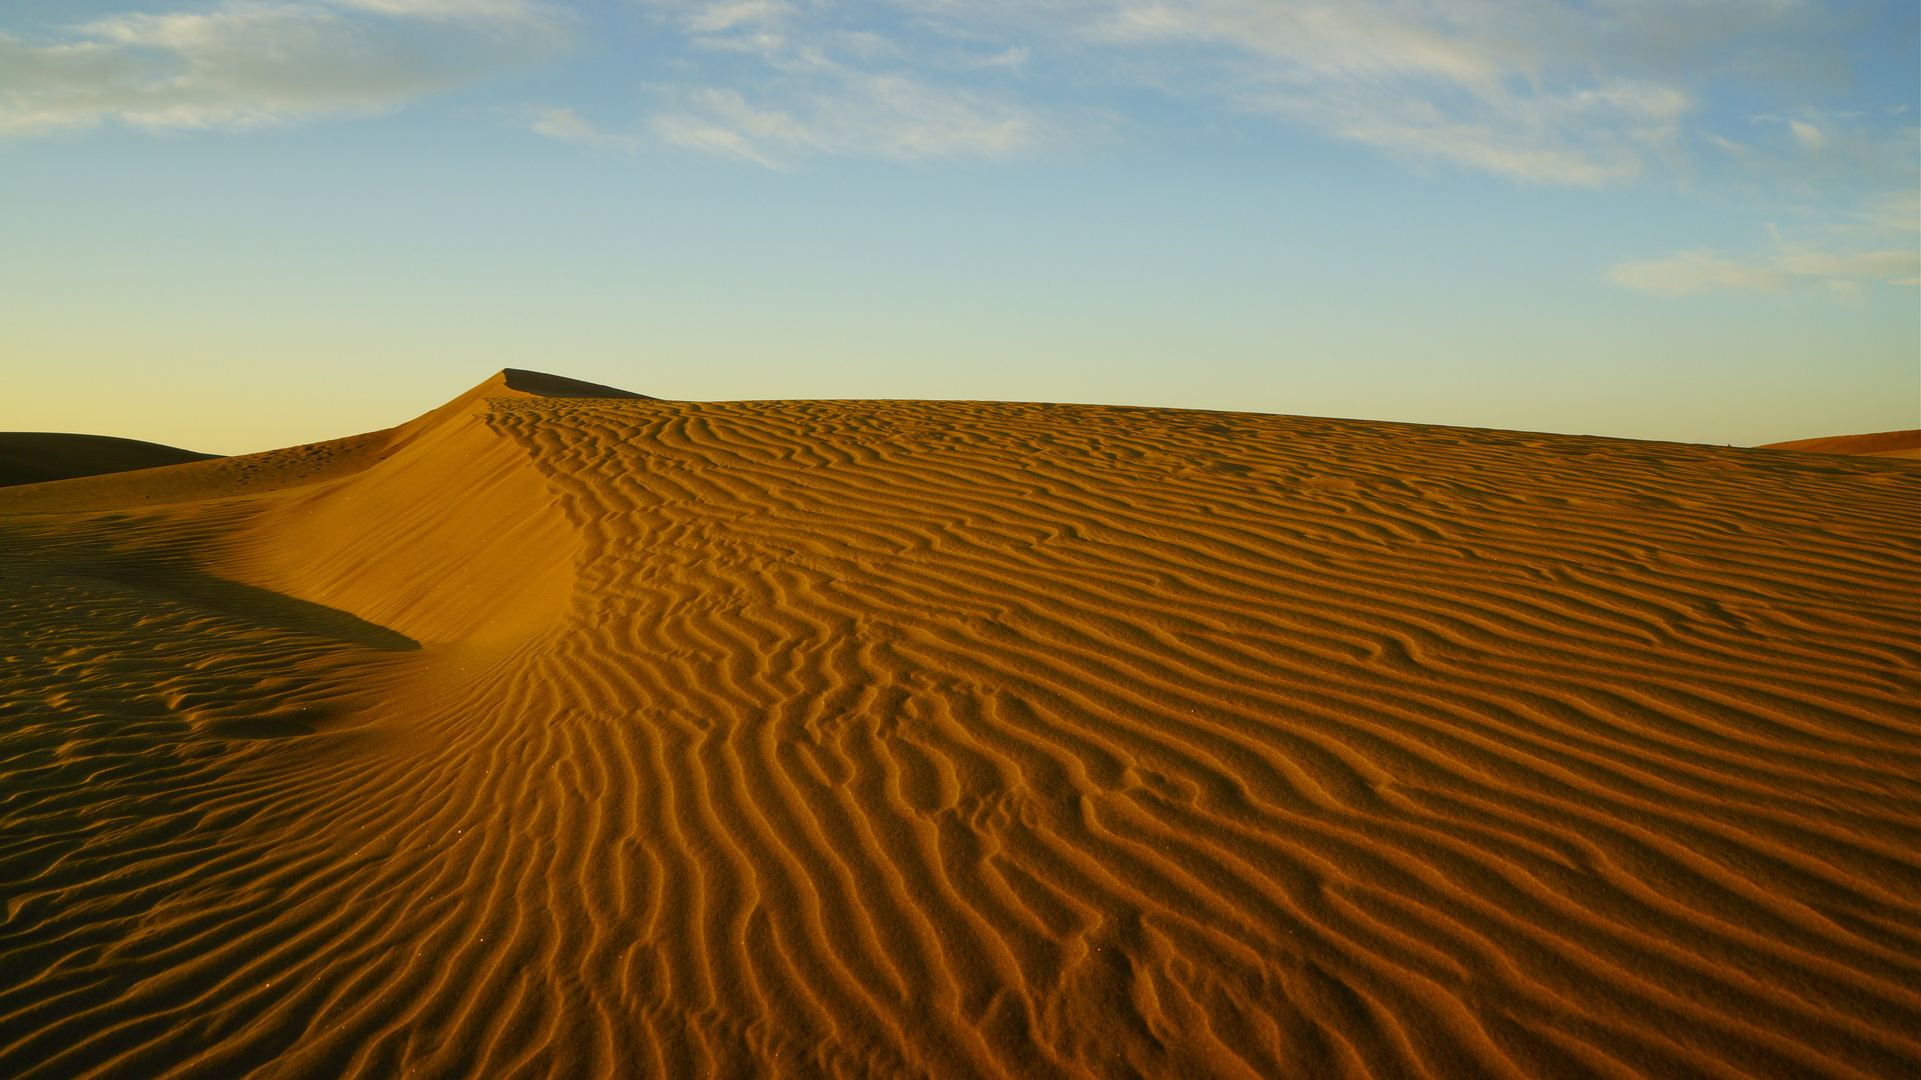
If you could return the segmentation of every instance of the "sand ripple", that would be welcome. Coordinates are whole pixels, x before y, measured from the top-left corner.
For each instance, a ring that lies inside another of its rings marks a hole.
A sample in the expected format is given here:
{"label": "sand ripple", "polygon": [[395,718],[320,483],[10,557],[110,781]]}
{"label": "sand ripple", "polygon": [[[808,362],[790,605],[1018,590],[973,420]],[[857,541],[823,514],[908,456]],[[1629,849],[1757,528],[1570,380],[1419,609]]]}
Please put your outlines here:
{"label": "sand ripple", "polygon": [[[485,484],[393,456],[315,485],[192,501],[0,516],[0,596],[8,674],[0,683],[0,1074],[12,1076],[1904,1077],[1921,1063],[1921,470],[1901,462],[1289,417],[1027,404],[880,402],[684,403],[500,396],[476,402],[461,447],[486,434]],[[372,580],[496,590],[494,605],[432,596],[397,614],[350,586]],[[463,513],[474,554],[429,527]]]}

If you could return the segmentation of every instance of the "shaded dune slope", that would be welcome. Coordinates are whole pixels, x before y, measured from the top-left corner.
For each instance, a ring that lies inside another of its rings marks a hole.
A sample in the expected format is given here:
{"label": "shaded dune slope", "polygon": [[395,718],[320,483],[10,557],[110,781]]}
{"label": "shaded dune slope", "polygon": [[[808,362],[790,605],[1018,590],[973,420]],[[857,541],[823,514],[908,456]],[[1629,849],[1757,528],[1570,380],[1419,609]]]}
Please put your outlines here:
{"label": "shaded dune slope", "polygon": [[29,432],[0,432],[0,487],[47,482],[106,473],[148,469],[218,457],[140,440],[84,434]]}
{"label": "shaded dune slope", "polygon": [[1875,433],[1828,437],[1768,444],[1757,448],[1817,453],[1912,458],[1921,458],[1921,430],[1904,430]]}
{"label": "shaded dune slope", "polygon": [[0,775],[0,1074],[22,1076],[1903,1077],[1921,1068],[1921,542],[1921,469],[1894,461],[1275,416],[1015,403],[626,401],[506,373],[418,422],[369,437],[151,473],[151,491],[67,481],[0,495]]}

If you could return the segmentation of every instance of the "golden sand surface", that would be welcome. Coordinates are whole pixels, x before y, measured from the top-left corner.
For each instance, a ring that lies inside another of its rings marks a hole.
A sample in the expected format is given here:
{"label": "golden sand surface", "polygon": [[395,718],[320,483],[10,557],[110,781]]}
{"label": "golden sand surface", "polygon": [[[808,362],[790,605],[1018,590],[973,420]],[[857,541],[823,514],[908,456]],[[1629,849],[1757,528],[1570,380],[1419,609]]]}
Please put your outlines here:
{"label": "golden sand surface", "polygon": [[1912,458],[1921,459],[1921,429],[1896,431],[1829,437],[1765,444],[1761,449],[1795,450],[1803,452]]}
{"label": "golden sand surface", "polygon": [[1921,467],[1905,461],[1273,415],[1040,404],[886,401],[672,402],[508,371],[411,425],[327,444],[0,490],[0,1075],[17,1078],[170,1077],[1900,1078],[1921,1075]]}

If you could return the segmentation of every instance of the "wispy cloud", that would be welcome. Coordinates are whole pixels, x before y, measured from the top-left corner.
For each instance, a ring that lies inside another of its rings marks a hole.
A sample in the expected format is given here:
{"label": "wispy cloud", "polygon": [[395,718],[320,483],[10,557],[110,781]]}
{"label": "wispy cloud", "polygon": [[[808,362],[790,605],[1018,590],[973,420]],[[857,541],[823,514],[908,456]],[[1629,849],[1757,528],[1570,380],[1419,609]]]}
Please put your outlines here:
{"label": "wispy cloud", "polygon": [[1754,187],[1785,216],[1767,228],[1771,241],[1767,249],[1738,255],[1705,249],[1679,250],[1661,258],[1622,261],[1608,268],[1607,277],[1617,284],[1653,294],[1680,296],[1719,292],[1793,293],[1822,290],[1841,302],[1854,303],[1875,287],[1911,288],[1921,283],[1921,191],[1916,163],[1921,154],[1921,132],[1905,120],[1906,104],[1879,111],[1804,108],[1794,115],[1759,114],[1748,117],[1739,138],[1716,133],[1708,141],[1734,163],[1736,181]]}
{"label": "wispy cloud", "polygon": [[[857,102],[877,75],[912,81],[928,101],[949,90],[966,90],[974,101],[1039,119],[1066,99],[1149,88],[1176,98],[1372,146],[1415,163],[1444,163],[1528,182],[1596,187],[1630,181],[1673,152],[1698,101],[1700,83],[1723,67],[1783,66],[1806,41],[1791,33],[1819,16],[1815,0],[1583,0],[900,0],[637,0],[686,41],[690,56],[733,57],[718,79],[694,85],[738,95],[756,111],[793,115],[825,109],[836,96]],[[816,142],[815,152],[868,153],[858,138]],[[749,132],[711,115],[703,131]],[[713,138],[710,148],[736,154],[738,140]],[[1055,122],[1052,136],[1071,137],[1077,123]],[[688,127],[685,115],[673,115],[665,125],[676,132]],[[741,57],[760,61],[760,75],[739,65]],[[893,154],[885,138],[871,152]]]}
{"label": "wispy cloud", "polygon": [[1736,177],[1789,192],[1850,191],[1854,196],[1868,190],[1912,182],[1921,153],[1921,132],[1905,114],[1907,108],[1847,111],[1803,107],[1796,116],[1761,114],[1748,117],[1742,125],[1709,134],[1707,142],[1734,167]]}
{"label": "wispy cloud", "polygon": [[[1530,182],[1599,186],[1631,179],[1642,172],[1647,158],[1675,141],[1692,98],[1680,83],[1620,56],[1604,58],[1594,53],[1608,34],[1592,23],[1605,21],[1606,5],[1383,0],[1118,0],[1082,28],[1085,39],[1135,50],[1138,64],[1167,71],[1160,80],[1217,98],[1233,108],[1366,144],[1414,161],[1441,161]],[[1169,51],[1182,44],[1201,51],[1184,55]]]}
{"label": "wispy cloud", "polygon": [[528,125],[535,133],[555,140],[606,149],[617,149],[632,153],[638,149],[638,140],[630,135],[615,134],[600,131],[570,108],[533,110]]}
{"label": "wispy cloud", "polygon": [[[1152,97],[1190,110],[1193,123],[1261,124],[1370,147],[1418,168],[1457,168],[1523,183],[1603,188],[1658,174],[1683,179],[1717,169],[1805,194],[1907,185],[1918,143],[1906,101],[1855,114],[1785,99],[1732,113],[1726,101],[1764,85],[1812,84],[1832,75],[1841,18],[1825,0],[1026,0],[623,0],[653,17],[646,64],[633,79],[651,94],[645,115],[617,125],[632,134],[606,134],[566,110],[536,113],[527,123],[554,140],[619,149],[651,142],[779,166],[828,155],[900,160],[1003,158],[1125,129]],[[571,25],[591,17],[552,0],[210,0],[194,11],[119,14],[30,40],[0,34],[0,134],[31,135],[118,122],[141,127],[243,127],[331,113],[384,110],[421,94],[473,82],[563,48]]]}
{"label": "wispy cloud", "polygon": [[776,167],[801,155],[826,154],[877,156],[901,161],[969,156],[994,157],[1010,155],[1041,141],[1044,122],[1020,107],[984,100],[966,91],[929,86],[902,75],[845,74],[828,87],[784,94],[778,107],[752,105],[736,91],[710,88],[685,88],[675,95],[678,107],[660,112],[653,120],[653,130],[667,143],[734,156]]}
{"label": "wispy cloud", "polygon": [[1236,0],[639,0],[686,42],[685,63],[705,75],[666,88],[651,130],[666,143],[778,167],[816,154],[906,158],[1011,155],[1087,134],[1068,102],[1140,100],[1143,91],[1193,109],[1198,117],[1228,115],[1370,147],[1420,170],[1447,166],[1528,184],[1608,189],[1655,175],[1687,188],[1713,184],[1769,210],[1798,213],[1801,224],[1765,250],[1742,254],[1695,247],[1607,268],[1614,283],[1654,294],[1821,291],[1848,303],[1876,287],[1912,285],[1916,260],[1911,208],[1880,192],[1913,188],[1920,139],[1904,100],[1855,111],[1815,105],[1831,82],[1848,19],[1819,0]]}
{"label": "wispy cloud", "polygon": [[356,9],[394,16],[447,19],[486,20],[504,23],[524,23],[544,21],[552,16],[552,10],[542,8],[526,0],[325,0],[338,7]]}
{"label": "wispy cloud", "polygon": [[1771,225],[1772,251],[1731,257],[1710,249],[1679,251],[1659,259],[1621,262],[1609,267],[1608,276],[1617,284],[1648,293],[1679,296],[1716,292],[1781,293],[1818,288],[1843,301],[1854,301],[1871,285],[1910,287],[1921,285],[1921,246],[1916,246],[1921,195],[1912,191],[1879,195],[1860,210],[1803,230],[1801,238],[1785,238],[1779,228]]}
{"label": "wispy cloud", "polygon": [[460,86],[561,50],[569,40],[564,16],[555,9],[518,0],[260,0],[228,3],[199,12],[127,13],[72,27],[56,40],[35,42],[0,34],[0,135],[37,135],[98,125],[110,119],[143,129],[246,128],[335,113],[381,111],[424,93]]}
{"label": "wispy cloud", "polygon": [[[666,143],[781,168],[814,156],[869,156],[901,161],[1010,156],[1053,140],[1059,126],[1048,110],[1021,101],[1016,88],[968,80],[968,72],[1017,67],[1026,53],[1016,48],[956,57],[946,36],[889,24],[883,17],[902,5],[879,3],[855,10],[804,0],[651,0],[663,21],[685,36],[692,52],[731,60],[730,84],[684,83],[653,87],[662,103],[649,126]],[[742,73],[743,60],[759,66]]]}
{"label": "wispy cloud", "polygon": [[1775,293],[1814,288],[1845,301],[1856,300],[1868,285],[1881,284],[1912,287],[1921,281],[1921,254],[1912,249],[1844,252],[1798,251],[1748,258],[1728,258],[1713,250],[1681,251],[1659,260],[1619,263],[1610,268],[1609,275],[1614,282],[1644,292],[1674,297],[1716,292],[1752,292]]}
{"label": "wispy cloud", "polygon": [[1610,268],[1610,277],[1617,283],[1646,292],[1670,295],[1689,295],[1712,291],[1781,291],[1793,281],[1790,275],[1761,263],[1729,259],[1712,250],[1680,251],[1660,260],[1619,263]]}

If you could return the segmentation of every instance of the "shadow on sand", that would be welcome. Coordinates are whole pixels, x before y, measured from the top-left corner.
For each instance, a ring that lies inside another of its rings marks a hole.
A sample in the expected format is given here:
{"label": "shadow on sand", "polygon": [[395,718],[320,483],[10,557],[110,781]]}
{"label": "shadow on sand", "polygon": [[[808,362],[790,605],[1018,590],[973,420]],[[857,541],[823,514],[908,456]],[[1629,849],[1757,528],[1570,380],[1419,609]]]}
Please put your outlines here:
{"label": "shadow on sand", "polygon": [[325,638],[377,650],[394,652],[420,650],[420,643],[392,629],[359,618],[350,613],[269,590],[213,576],[179,558],[61,558],[51,564],[57,570],[153,592],[265,628]]}

